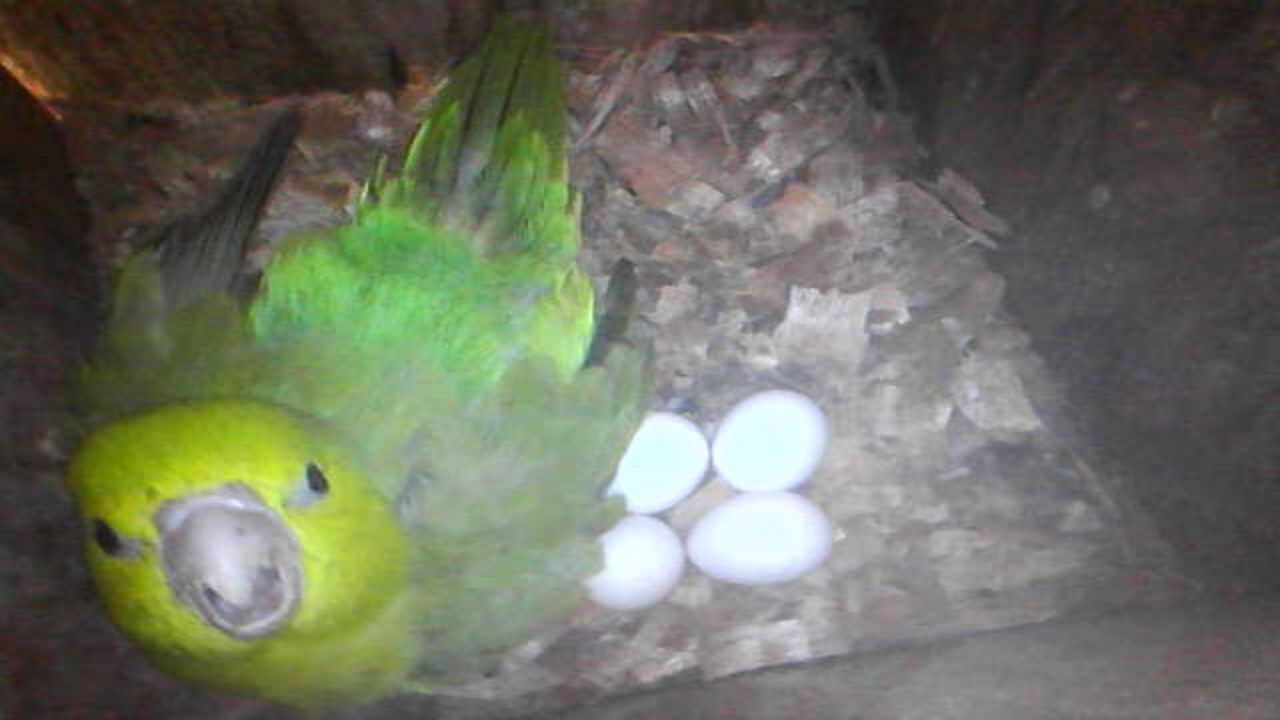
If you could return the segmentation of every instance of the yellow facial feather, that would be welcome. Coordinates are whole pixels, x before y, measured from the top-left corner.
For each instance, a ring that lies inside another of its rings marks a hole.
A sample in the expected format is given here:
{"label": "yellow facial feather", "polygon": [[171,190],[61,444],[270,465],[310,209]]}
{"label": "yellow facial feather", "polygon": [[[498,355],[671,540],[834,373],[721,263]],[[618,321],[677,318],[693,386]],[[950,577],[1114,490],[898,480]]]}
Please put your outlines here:
{"label": "yellow facial feather", "polygon": [[[209,401],[166,406],[106,426],[88,438],[70,467],[69,481],[85,517],[90,566],[104,604],[114,621],[170,671],[218,687],[311,707],[380,696],[400,685],[411,667],[415,645],[406,611],[407,542],[389,504],[360,473],[358,459],[321,424],[268,404],[244,401]],[[247,487],[284,522],[301,547],[302,590],[300,603],[281,629],[265,637],[240,639],[209,626],[169,588],[158,554],[157,510],[166,502],[213,490],[232,482]],[[328,484],[324,496],[297,503],[299,489],[306,487],[308,463],[321,468]]]}

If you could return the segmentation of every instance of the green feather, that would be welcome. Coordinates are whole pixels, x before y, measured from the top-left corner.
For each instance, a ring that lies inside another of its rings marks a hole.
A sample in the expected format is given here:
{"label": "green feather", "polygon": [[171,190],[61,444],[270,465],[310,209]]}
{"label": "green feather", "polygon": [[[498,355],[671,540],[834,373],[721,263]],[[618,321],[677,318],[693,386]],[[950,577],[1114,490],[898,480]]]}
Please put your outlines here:
{"label": "green feather", "polygon": [[307,238],[282,249],[267,271],[264,295],[253,306],[254,331],[267,342],[289,342],[300,334],[341,331],[347,364],[405,342],[469,388],[478,389],[493,381],[510,361],[529,353],[548,356],[567,373],[580,366],[593,329],[593,301],[589,283],[577,267],[578,201],[568,184],[564,152],[564,74],[542,29],[500,20],[479,51],[459,67],[439,95],[411,145],[400,176],[379,185],[354,222],[324,238]]}

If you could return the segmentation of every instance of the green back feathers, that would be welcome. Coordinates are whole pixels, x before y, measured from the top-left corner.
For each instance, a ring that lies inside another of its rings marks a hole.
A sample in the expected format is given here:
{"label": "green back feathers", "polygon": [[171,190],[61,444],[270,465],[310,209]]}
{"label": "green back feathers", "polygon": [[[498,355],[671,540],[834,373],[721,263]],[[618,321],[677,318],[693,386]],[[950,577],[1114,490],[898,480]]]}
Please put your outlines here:
{"label": "green back feathers", "polygon": [[267,270],[264,292],[252,309],[256,332],[267,342],[290,342],[299,334],[322,332],[345,346],[348,365],[363,375],[362,363],[379,363],[385,348],[412,347],[416,356],[439,365],[470,391],[478,391],[494,381],[511,361],[527,355],[548,355],[566,374],[580,366],[592,333],[593,296],[588,282],[575,265],[579,239],[577,199],[566,183],[564,74],[544,30],[500,19],[477,53],[460,65],[434,100],[397,177],[376,183],[353,223],[321,237],[306,238],[281,249]]}

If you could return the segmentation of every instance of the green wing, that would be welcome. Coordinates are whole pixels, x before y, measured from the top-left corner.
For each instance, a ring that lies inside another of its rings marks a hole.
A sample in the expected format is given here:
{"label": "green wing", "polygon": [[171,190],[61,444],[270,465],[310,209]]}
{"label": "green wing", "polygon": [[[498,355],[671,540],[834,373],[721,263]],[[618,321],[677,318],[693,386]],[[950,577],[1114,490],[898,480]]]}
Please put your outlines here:
{"label": "green wing", "polygon": [[384,206],[413,208],[467,237],[476,253],[526,252],[565,262],[572,259],[577,250],[576,207],[569,191],[565,157],[565,130],[564,71],[553,55],[548,35],[538,26],[513,24],[509,18],[501,18],[474,56],[457,68],[434,102],[434,107],[410,146],[402,176],[386,188]]}
{"label": "green wing", "polygon": [[411,146],[399,176],[374,184],[354,223],[320,237],[305,238],[282,249],[266,271],[265,292],[252,309],[256,332],[267,342],[292,342],[301,336],[322,334],[331,338],[355,376],[381,379],[395,372],[385,367],[388,353],[428,361],[447,374],[466,393],[479,392],[496,380],[512,362],[531,355],[545,357],[567,374],[580,367],[593,331],[593,298],[590,283],[577,267],[578,201],[566,178],[564,74],[543,28],[500,20],[476,54],[460,65],[435,100]]}

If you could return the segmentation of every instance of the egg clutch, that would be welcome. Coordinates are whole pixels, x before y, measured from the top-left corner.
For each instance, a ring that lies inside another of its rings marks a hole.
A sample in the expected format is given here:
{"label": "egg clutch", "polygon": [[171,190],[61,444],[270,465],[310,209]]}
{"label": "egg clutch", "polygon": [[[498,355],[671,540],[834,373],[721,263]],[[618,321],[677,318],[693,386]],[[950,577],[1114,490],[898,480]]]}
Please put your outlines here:
{"label": "egg clutch", "polygon": [[[594,603],[616,610],[638,610],[659,603],[674,589],[683,575],[686,557],[703,573],[719,581],[743,585],[764,585],[794,581],[823,563],[831,551],[833,527],[823,511],[810,500],[792,490],[805,482],[817,468],[827,445],[828,425],[822,410],[807,396],[788,390],[769,390],[752,395],[733,406],[719,425],[710,446],[700,429],[690,420],[670,412],[653,412],[646,417],[629,445],[607,493],[623,497],[629,514],[601,537],[605,560],[605,569],[584,581]],[[683,540],[656,515],[675,507],[701,484],[710,465],[718,479],[738,493],[701,516]]]}

